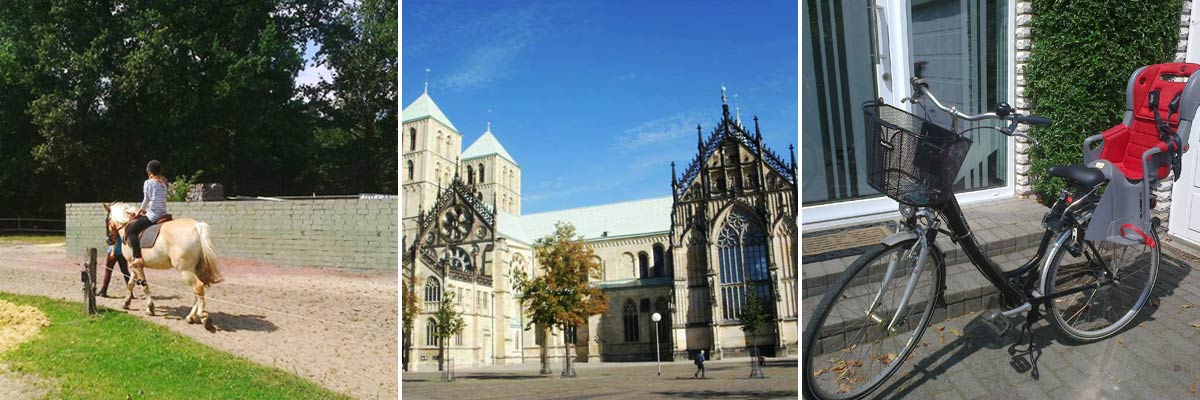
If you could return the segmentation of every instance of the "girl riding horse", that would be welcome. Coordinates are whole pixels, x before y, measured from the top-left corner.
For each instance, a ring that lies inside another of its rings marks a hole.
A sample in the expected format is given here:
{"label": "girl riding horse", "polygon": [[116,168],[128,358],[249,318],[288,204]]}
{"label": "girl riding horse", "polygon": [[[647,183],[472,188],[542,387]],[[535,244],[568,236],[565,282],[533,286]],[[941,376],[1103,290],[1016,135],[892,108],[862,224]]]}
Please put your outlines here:
{"label": "girl riding horse", "polygon": [[152,225],[167,214],[167,181],[161,174],[161,163],[156,160],[150,160],[146,167],[147,178],[143,185],[143,193],[144,197],[135,219],[126,226],[126,236],[133,253],[132,267],[137,268],[144,267],[144,262],[142,258],[140,241],[138,236],[144,230]]}

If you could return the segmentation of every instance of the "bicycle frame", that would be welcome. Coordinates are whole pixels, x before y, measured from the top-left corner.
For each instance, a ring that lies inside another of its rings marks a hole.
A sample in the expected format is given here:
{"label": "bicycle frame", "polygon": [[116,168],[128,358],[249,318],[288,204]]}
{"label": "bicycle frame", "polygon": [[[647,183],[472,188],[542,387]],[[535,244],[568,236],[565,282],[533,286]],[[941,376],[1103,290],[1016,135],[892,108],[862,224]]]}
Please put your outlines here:
{"label": "bicycle frame", "polygon": [[[1065,190],[1042,222],[1046,227],[1034,256],[1018,268],[1011,271],[1005,271],[987,256],[976,239],[956,198],[952,198],[940,206],[926,208],[941,215],[950,231],[939,229],[935,219],[926,227],[917,226],[916,217],[911,217],[903,225],[913,230],[903,230],[883,241],[887,243],[925,233],[920,242],[922,255],[926,254],[929,246],[940,232],[948,234],[964,251],[968,258],[977,269],[1000,293],[1001,306],[1008,310],[1001,312],[1008,317],[1026,311],[1036,311],[1036,307],[1056,298],[1109,285],[1115,283],[1114,274],[1105,266],[1106,272],[1105,277],[1095,283],[1049,294],[1040,293],[1039,288],[1044,286],[1048,264],[1048,250],[1060,251],[1075,234],[1080,218],[1087,219],[1086,213],[1095,203],[1094,190],[1072,201]],[[1079,248],[1091,258],[1102,260],[1095,248]],[[911,290],[904,290],[899,309],[903,309],[912,294]],[[915,281],[921,271],[917,269],[909,280]],[[890,330],[896,322],[894,317],[887,326]],[[884,287],[876,297],[883,296]],[[888,275],[892,273],[890,265]]]}

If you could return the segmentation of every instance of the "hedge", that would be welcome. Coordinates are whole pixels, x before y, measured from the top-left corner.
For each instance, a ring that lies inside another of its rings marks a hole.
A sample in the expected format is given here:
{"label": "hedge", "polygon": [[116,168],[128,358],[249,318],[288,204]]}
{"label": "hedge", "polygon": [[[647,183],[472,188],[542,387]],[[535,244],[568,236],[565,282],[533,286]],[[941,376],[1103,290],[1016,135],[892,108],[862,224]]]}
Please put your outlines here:
{"label": "hedge", "polygon": [[1049,177],[1045,170],[1050,166],[1082,163],[1082,140],[1121,122],[1124,114],[1126,84],[1131,73],[1140,66],[1172,61],[1179,37],[1181,5],[1179,0],[1154,1],[1048,0],[1033,0],[1032,4],[1035,15],[1031,22],[1032,48],[1029,61],[1025,67],[1026,95],[1031,103],[1031,113],[1053,118],[1053,126],[1030,129],[1032,134],[1040,143],[1033,148],[1030,174],[1035,192],[1043,201],[1055,198],[1055,194],[1065,186],[1061,179]]}

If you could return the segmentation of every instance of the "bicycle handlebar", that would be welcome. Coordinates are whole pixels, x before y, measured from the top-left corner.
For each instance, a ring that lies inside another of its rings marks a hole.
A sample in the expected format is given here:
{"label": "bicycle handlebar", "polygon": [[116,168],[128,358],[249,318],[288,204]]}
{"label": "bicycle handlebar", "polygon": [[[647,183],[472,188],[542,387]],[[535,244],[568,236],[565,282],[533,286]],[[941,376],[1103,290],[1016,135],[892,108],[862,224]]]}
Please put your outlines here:
{"label": "bicycle handlebar", "polygon": [[[997,107],[998,111],[972,115],[965,114],[952,107],[946,106],[929,90],[928,83],[918,74],[911,81],[915,93],[913,97],[908,99],[911,103],[920,103],[922,98],[928,98],[933,105],[955,119],[971,121],[979,121],[989,119],[1006,120],[1012,123],[1006,128],[998,128],[999,131],[1007,136],[1014,136],[1026,138],[1037,145],[1037,140],[1030,136],[1015,131],[1018,124],[1037,126],[1048,126],[1053,123],[1052,119],[1035,115],[1021,115],[1013,111],[1007,104],[1003,103]],[[922,69],[924,63],[918,63],[916,67],[917,72]]]}

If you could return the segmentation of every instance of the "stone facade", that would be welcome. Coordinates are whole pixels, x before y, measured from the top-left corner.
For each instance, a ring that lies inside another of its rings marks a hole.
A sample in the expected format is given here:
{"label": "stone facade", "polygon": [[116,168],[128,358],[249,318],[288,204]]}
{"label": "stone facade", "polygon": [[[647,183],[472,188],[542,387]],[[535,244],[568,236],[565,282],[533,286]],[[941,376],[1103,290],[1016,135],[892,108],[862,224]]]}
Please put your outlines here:
{"label": "stone facade", "polygon": [[[553,229],[532,219],[589,223],[596,220],[631,219],[629,214],[597,215],[623,206],[607,205],[522,216],[520,208],[521,169],[488,129],[465,153],[430,138],[429,130],[453,126],[425,93],[403,112],[404,160],[414,160],[414,172],[403,175],[405,197],[403,272],[406,278],[415,275],[422,309],[405,338],[411,345],[404,354],[409,371],[437,369],[439,349],[431,333],[438,301],[451,291],[467,325],[463,333],[448,340],[444,356],[458,367],[540,362],[542,339],[549,344],[548,356],[561,363],[564,341],[572,342],[572,357],[579,362],[654,360],[656,344],[662,360],[687,359],[700,350],[718,351],[714,355],[741,353],[748,342],[737,321],[710,318],[724,309],[711,301],[717,282],[710,279],[690,280],[690,271],[700,269],[707,278],[716,275],[721,230],[732,208],[754,214],[765,251],[745,262],[771,270],[761,285],[769,288],[771,302],[763,307],[781,317],[759,331],[758,343],[770,353],[795,352],[797,340],[796,258],[797,254],[795,160],[788,164],[764,147],[756,130],[753,136],[731,118],[725,105],[723,118],[706,143],[702,141],[695,165],[708,176],[727,165],[710,148],[747,155],[738,161],[754,184],[712,196],[702,184],[689,191],[684,184],[673,185],[675,203],[689,206],[673,206],[670,198],[638,200],[622,209],[652,207],[661,212],[662,225],[638,220],[619,226],[635,228],[610,235],[608,230],[580,233],[603,270],[592,279],[608,295],[608,312],[593,317],[570,333],[551,328],[543,339],[537,326],[530,329],[513,286],[516,270],[535,276],[543,271],[534,254],[533,242]],[[682,232],[692,219],[682,213],[702,197],[712,201],[709,246],[691,247],[679,245],[695,231]],[[421,168],[421,154],[436,153],[441,161],[460,153],[464,158],[448,178],[436,174],[439,169]],[[688,318],[688,304],[701,304],[705,311]],[[651,319],[656,311],[663,318],[656,324]],[[487,172],[481,180],[478,175],[480,165]],[[588,222],[571,218],[596,217]]]}
{"label": "stone facade", "polygon": [[[398,210],[396,199],[343,199],[260,201],[168,202],[168,209],[175,218],[192,218],[210,224],[215,247],[222,257],[252,260],[290,266],[330,267],[367,270],[396,270],[398,231],[395,223]],[[67,254],[82,256],[86,248],[104,249],[104,211],[101,203],[70,203],[65,206]]]}

